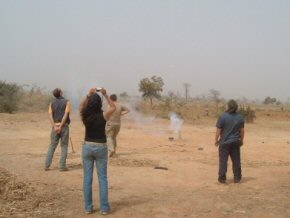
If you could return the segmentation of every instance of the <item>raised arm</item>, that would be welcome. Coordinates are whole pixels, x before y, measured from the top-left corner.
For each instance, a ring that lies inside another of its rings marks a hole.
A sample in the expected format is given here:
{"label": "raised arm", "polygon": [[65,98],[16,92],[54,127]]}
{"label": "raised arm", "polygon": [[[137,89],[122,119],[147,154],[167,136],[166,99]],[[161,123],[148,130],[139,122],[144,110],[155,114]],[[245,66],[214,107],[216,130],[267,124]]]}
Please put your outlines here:
{"label": "raised arm", "polygon": [[114,103],[109,97],[107,94],[107,93],[106,89],[102,88],[101,91],[100,91],[108,103],[109,104],[109,108],[103,113],[104,115],[105,120],[108,121],[109,119],[116,109],[116,107]]}

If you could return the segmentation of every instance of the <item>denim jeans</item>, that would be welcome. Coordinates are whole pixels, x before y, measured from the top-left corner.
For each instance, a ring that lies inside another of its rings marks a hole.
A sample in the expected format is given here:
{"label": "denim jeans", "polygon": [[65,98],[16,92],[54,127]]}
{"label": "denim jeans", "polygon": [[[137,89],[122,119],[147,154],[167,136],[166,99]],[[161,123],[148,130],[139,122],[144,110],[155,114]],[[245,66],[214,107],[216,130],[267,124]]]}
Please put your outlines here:
{"label": "denim jeans", "polygon": [[51,143],[48,150],[45,163],[45,167],[48,168],[49,168],[52,162],[53,156],[59,141],[61,141],[61,156],[59,164],[60,168],[65,168],[66,166],[66,162],[68,149],[69,135],[69,127],[70,126],[66,125],[64,126],[63,126],[60,134],[57,134],[53,128],[52,127],[51,134]]}
{"label": "denim jeans", "polygon": [[83,186],[85,205],[85,211],[89,212],[93,210],[92,187],[93,179],[94,163],[96,164],[97,174],[98,174],[99,190],[100,210],[106,212],[110,210],[110,206],[108,200],[108,187],[107,172],[108,152],[107,145],[99,144],[95,143],[93,144],[85,142],[82,149],[83,173],[84,175]]}
{"label": "denim jeans", "polygon": [[232,166],[234,177],[235,179],[240,180],[242,177],[241,172],[241,168],[240,149],[240,143],[238,140],[237,142],[233,142],[229,144],[219,146],[219,178],[223,180],[225,180],[226,179],[227,167],[228,156],[230,156],[232,161]]}

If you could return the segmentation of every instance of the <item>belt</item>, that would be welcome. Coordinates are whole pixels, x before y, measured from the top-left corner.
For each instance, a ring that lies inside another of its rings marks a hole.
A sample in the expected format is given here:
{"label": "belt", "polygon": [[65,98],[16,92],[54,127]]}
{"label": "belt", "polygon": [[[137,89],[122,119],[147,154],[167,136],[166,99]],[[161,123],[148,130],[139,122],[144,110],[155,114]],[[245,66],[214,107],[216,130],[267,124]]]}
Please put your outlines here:
{"label": "belt", "polygon": [[92,142],[88,141],[84,141],[84,144],[90,145],[101,146],[107,146],[107,144],[105,143]]}

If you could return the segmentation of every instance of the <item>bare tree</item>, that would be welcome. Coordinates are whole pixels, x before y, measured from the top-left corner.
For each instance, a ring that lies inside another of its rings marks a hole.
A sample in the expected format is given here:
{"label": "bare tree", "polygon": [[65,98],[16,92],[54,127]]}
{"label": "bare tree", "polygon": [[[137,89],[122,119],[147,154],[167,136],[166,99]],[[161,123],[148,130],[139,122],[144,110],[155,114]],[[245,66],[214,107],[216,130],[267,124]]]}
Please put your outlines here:
{"label": "bare tree", "polygon": [[191,86],[191,84],[189,83],[183,83],[183,84],[185,91],[185,96],[186,102],[187,102],[189,95],[189,89]]}
{"label": "bare tree", "polygon": [[211,100],[215,103],[216,111],[217,112],[218,112],[218,108],[219,104],[221,101],[220,96],[220,92],[214,89],[210,89],[212,90],[209,90],[209,96]]}

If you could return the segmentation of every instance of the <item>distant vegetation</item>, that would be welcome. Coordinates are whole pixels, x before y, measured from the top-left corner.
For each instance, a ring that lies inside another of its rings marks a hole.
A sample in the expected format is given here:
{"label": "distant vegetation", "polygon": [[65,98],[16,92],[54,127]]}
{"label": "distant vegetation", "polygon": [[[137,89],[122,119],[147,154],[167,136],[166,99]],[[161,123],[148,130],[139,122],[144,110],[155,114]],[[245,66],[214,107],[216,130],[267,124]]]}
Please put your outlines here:
{"label": "distant vegetation", "polygon": [[[214,89],[209,90],[208,95],[204,95],[200,97],[189,97],[189,89],[191,84],[187,83],[183,83],[184,90],[184,94],[181,94],[177,91],[170,91],[166,94],[162,94],[164,83],[162,78],[157,76],[152,76],[154,77],[142,79],[139,83],[139,90],[142,94],[144,101],[138,98],[133,99],[135,109],[143,113],[154,115],[157,117],[168,119],[171,112],[174,112],[178,114],[187,122],[199,122],[200,120],[212,122],[212,119],[216,119],[220,114],[226,110],[227,100],[223,99],[219,91]],[[53,98],[51,94],[34,84],[21,86],[14,83],[8,83],[0,80],[0,113],[13,113],[18,111],[23,112],[35,112],[46,111],[49,103]],[[256,112],[262,114],[268,118],[272,116],[272,114],[277,114],[281,111],[289,111],[287,104],[283,105],[280,101],[272,97],[266,97],[263,102],[251,101],[245,98],[239,99],[237,100],[240,106],[239,112],[244,116],[246,122],[251,123],[255,121],[257,115]],[[122,101],[128,101],[132,98],[125,92],[119,94]],[[270,113],[265,110],[276,110],[276,112]],[[149,102],[145,100],[149,98]],[[153,98],[155,100],[153,106]]]}
{"label": "distant vegetation", "polygon": [[245,122],[249,123],[253,123],[255,118],[256,118],[256,115],[254,110],[250,108],[252,107],[249,106],[248,107],[244,108],[246,107],[240,107],[239,112],[240,113],[242,114],[245,120]]}
{"label": "distant vegetation", "polygon": [[[220,114],[226,110],[227,100],[222,98],[220,92],[214,89],[210,89],[208,95],[204,95],[201,97],[197,97],[193,98],[189,96],[189,89],[192,85],[189,83],[183,83],[184,89],[184,95],[182,95],[177,91],[169,91],[166,95],[162,94],[163,89],[162,88],[164,84],[161,77],[153,76],[151,79],[147,78],[142,79],[139,84],[139,91],[143,93],[143,99],[150,98],[150,105],[145,101],[139,105],[138,109],[145,113],[150,113],[162,118],[168,118],[170,112],[175,112],[181,115],[181,117],[190,122],[196,122],[202,119],[205,120],[208,118],[217,118]],[[286,103],[284,106],[278,99],[271,97],[266,97],[264,101],[261,102],[257,100],[249,100],[244,97],[236,100],[240,104],[239,111],[243,116],[247,123],[253,123],[257,117],[256,111],[258,107],[259,112],[268,110],[281,111],[285,109]],[[270,116],[271,114],[265,111],[262,115]],[[152,98],[156,99],[154,106],[152,103]],[[156,78],[161,82],[159,87]],[[152,94],[157,90],[158,94],[156,95]],[[272,107],[266,106],[264,105],[271,105]]]}
{"label": "distant vegetation", "polygon": [[160,77],[154,76],[150,78],[145,78],[140,81],[139,86],[139,91],[142,92],[142,96],[144,99],[149,98],[151,107],[153,106],[153,98],[157,98],[157,99],[161,97],[161,93],[163,90],[164,83],[162,78]]}
{"label": "distant vegetation", "polygon": [[52,98],[50,94],[46,93],[43,89],[35,85],[27,86],[29,85],[21,86],[15,83],[8,83],[0,80],[0,113],[13,113],[19,111],[26,111],[33,112],[47,110],[49,102]]}
{"label": "distant vegetation", "polygon": [[5,113],[11,113],[18,110],[18,105],[20,98],[20,91],[21,87],[14,83],[7,83],[4,81],[0,81],[0,112]]}
{"label": "distant vegetation", "polygon": [[280,101],[273,97],[268,96],[268,97],[265,98],[263,102],[265,105],[274,105],[272,104],[281,105],[282,103]]}

